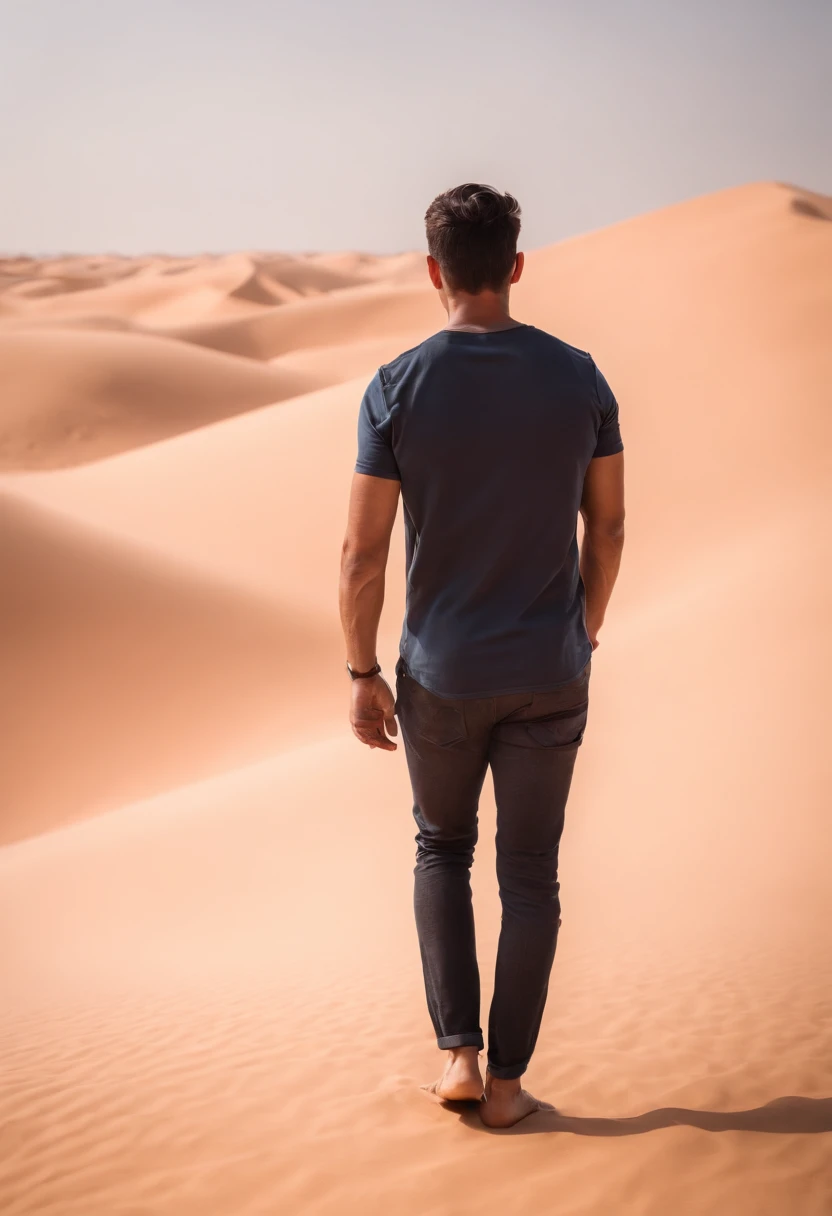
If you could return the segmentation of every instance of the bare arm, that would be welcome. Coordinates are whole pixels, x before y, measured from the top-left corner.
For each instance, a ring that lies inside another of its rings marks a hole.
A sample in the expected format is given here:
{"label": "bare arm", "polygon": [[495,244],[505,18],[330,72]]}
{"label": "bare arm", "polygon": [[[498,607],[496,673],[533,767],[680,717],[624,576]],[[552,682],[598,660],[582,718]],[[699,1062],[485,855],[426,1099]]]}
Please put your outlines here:
{"label": "bare arm", "polygon": [[580,510],[584,523],[584,532],[580,557],[580,571],[586,594],[586,622],[588,634],[594,650],[598,644],[598,636],[619,570],[624,541],[624,476],[623,453],[600,457],[591,460],[586,473]]}
{"label": "bare arm", "polygon": [[[357,671],[370,670],[376,662],[377,632],[384,599],[386,566],[391,534],[399,499],[400,483],[391,479],[356,473],[353,477],[346,533],[342,550],[339,604],[348,662]],[[394,750],[396,746],[387,736],[397,734],[397,728],[393,712],[394,697],[385,680],[377,677],[355,680],[352,685],[351,723],[356,736],[371,747]]]}

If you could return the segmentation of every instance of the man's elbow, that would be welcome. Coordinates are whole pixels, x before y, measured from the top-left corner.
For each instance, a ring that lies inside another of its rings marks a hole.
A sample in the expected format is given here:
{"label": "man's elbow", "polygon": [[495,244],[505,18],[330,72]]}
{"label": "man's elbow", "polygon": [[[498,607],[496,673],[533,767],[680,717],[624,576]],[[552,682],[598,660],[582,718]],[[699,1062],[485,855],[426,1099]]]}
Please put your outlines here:
{"label": "man's elbow", "polygon": [[584,527],[585,535],[590,538],[593,544],[615,547],[623,547],[625,531],[625,516],[623,510],[619,513],[598,518],[584,515]]}
{"label": "man's elbow", "polygon": [[363,584],[371,581],[384,573],[387,560],[387,546],[383,550],[377,546],[370,547],[357,545],[348,538],[343,542],[341,560],[341,572],[344,579],[349,581]]}

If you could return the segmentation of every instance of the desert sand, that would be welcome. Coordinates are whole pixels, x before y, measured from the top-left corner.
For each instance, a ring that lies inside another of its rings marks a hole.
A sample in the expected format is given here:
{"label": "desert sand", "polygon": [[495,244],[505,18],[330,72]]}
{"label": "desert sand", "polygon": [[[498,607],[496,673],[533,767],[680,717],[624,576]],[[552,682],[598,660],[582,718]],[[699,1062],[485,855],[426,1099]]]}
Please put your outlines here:
{"label": "desert sand", "polygon": [[[529,254],[514,313],[592,352],[620,398],[628,479],[628,541],[621,578],[594,662],[590,722],[570,802],[562,860],[563,927],[541,1037],[526,1083],[558,1107],[504,1132],[486,1132],[472,1108],[433,1105],[418,1088],[441,1068],[426,1011],[411,907],[414,831],[403,755],[366,751],[350,735],[336,602],[337,572],[361,391],[377,366],[445,324],[419,254],[380,259],[361,254],[10,258],[0,263],[0,534],[2,538],[0,788],[0,1141],[0,1206],[5,1216],[455,1216],[559,1212],[560,1216],[827,1216],[832,1209],[832,905],[829,812],[829,573],[821,551],[828,515],[832,341],[832,202],[784,184],[756,184],[695,200]],[[486,1016],[499,922],[493,854],[494,807],[486,789],[474,883]],[[392,671],[403,604],[401,532],[396,533],[379,656]]]}

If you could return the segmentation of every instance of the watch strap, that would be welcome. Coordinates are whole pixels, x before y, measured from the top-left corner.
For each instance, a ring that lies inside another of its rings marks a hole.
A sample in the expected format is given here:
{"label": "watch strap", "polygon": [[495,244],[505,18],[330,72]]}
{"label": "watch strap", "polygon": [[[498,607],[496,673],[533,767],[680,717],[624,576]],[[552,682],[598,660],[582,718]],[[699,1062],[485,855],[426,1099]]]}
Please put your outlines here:
{"label": "watch strap", "polygon": [[362,672],[355,671],[347,661],[346,667],[352,680],[370,678],[381,673],[381,667],[377,661],[372,668],[366,671]]}

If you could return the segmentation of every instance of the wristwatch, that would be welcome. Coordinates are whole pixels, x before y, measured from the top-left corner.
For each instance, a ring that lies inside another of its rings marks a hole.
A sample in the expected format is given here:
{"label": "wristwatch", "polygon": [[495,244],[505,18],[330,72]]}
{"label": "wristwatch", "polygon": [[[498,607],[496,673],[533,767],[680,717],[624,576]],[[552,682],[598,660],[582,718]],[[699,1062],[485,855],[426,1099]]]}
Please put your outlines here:
{"label": "wristwatch", "polygon": [[377,661],[372,668],[366,671],[362,672],[355,671],[348,661],[346,667],[351,679],[352,680],[363,679],[372,677],[381,673],[381,667]]}

